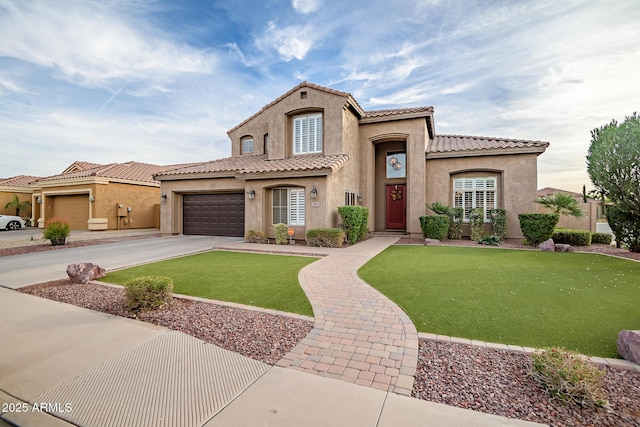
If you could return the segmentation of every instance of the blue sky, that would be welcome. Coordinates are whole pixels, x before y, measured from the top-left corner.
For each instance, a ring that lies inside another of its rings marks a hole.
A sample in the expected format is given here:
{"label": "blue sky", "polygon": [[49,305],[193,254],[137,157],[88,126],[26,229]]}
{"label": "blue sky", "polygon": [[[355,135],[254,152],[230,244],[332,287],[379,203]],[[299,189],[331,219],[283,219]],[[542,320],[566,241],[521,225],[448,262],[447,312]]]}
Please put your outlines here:
{"label": "blue sky", "polygon": [[230,144],[225,132],[303,80],[351,93],[365,110],[429,105],[435,108],[436,133],[507,137],[549,141],[552,146],[538,158],[538,188],[549,186],[578,191],[589,182],[585,162],[592,129],[639,110],[640,90],[640,9],[637,0],[607,1],[444,1],[374,0],[366,2],[303,0],[247,1],[46,0],[0,0],[0,178],[23,174],[45,176],[59,173],[75,160],[102,163],[136,161],[159,164],[205,161],[230,155]]}

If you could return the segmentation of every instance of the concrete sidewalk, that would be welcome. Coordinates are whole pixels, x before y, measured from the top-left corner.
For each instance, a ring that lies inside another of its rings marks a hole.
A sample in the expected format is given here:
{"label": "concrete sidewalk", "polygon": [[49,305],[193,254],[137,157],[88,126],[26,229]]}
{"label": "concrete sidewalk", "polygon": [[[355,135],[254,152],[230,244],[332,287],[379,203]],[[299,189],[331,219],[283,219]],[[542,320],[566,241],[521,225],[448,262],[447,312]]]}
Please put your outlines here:
{"label": "concrete sidewalk", "polygon": [[[525,426],[534,424],[423,401],[391,392],[262,363],[222,349],[187,335],[161,327],[35,297],[0,287],[0,427],[3,422],[21,426],[195,426],[346,426],[444,425],[449,426]],[[0,283],[32,283],[59,278],[65,261],[51,261],[47,268],[33,270],[22,266],[29,263],[17,256],[0,267],[3,271]],[[77,249],[100,248],[98,264],[108,262],[111,269],[153,260],[153,250],[135,250],[136,246],[120,246],[124,242],[112,246],[104,245]],[[159,243],[166,238],[157,239],[157,256],[165,259],[177,250],[197,252],[211,243],[181,235],[171,240],[174,252]],[[272,246],[264,249],[273,252],[329,254],[346,255],[344,250]],[[239,250],[258,249],[259,245],[218,242],[220,247]],[[6,266],[17,268],[19,272],[5,279]],[[365,262],[369,255],[362,255],[358,263]]]}

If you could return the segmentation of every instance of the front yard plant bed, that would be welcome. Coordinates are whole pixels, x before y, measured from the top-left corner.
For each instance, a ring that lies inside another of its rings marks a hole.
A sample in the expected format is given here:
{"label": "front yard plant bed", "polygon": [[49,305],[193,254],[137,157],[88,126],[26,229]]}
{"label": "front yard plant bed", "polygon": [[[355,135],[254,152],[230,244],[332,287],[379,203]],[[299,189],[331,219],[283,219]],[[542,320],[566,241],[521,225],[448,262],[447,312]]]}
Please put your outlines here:
{"label": "front yard plant bed", "polygon": [[562,347],[587,355],[616,358],[617,354],[616,341],[619,330],[640,328],[640,263],[601,255],[463,247],[429,247],[404,245],[390,247],[363,266],[358,273],[363,279],[397,303],[410,317],[419,331],[485,341],[539,348]]}
{"label": "front yard plant bed", "polygon": [[158,275],[173,278],[173,293],[181,294],[266,308],[309,316],[313,316],[312,308],[298,281],[298,272],[317,258],[222,251],[212,251],[204,253],[167,260],[111,272],[101,280],[105,282],[122,285],[128,280],[142,276]]}

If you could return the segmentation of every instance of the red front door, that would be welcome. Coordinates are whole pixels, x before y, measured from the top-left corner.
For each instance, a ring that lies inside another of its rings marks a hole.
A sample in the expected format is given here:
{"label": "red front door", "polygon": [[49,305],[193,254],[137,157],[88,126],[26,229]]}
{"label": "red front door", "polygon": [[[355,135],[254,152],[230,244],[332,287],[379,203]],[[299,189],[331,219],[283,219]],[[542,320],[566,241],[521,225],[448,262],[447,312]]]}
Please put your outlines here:
{"label": "red front door", "polygon": [[406,229],[406,187],[403,183],[402,185],[386,185],[386,229]]}

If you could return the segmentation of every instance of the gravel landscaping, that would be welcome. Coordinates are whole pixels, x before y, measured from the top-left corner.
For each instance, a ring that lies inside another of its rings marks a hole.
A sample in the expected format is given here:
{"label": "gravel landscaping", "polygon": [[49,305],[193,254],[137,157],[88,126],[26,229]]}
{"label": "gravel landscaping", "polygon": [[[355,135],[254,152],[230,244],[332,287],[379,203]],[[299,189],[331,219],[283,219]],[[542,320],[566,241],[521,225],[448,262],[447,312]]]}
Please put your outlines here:
{"label": "gravel landscaping", "polygon": [[[531,364],[529,357],[523,354],[457,344],[420,340],[418,363],[413,393],[416,398],[478,411],[557,426],[640,426],[640,372],[606,368],[605,387],[611,410],[570,406],[550,399],[527,374]],[[66,279],[20,288],[23,292],[116,315],[134,318],[178,330],[219,346],[273,365],[311,331],[313,323],[298,318],[179,298],[175,298],[171,304],[157,311],[134,314],[127,311],[124,306],[123,288],[92,283],[77,286]],[[590,250],[600,252],[610,251],[624,257],[624,250],[593,245]],[[402,239],[405,244],[422,243],[421,239]],[[457,245],[478,245],[467,241],[456,241]],[[630,258],[640,259],[640,254],[631,254]],[[517,242],[502,247],[518,247]],[[12,248],[8,251],[26,249]]]}

